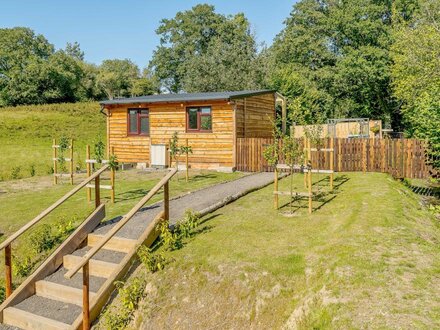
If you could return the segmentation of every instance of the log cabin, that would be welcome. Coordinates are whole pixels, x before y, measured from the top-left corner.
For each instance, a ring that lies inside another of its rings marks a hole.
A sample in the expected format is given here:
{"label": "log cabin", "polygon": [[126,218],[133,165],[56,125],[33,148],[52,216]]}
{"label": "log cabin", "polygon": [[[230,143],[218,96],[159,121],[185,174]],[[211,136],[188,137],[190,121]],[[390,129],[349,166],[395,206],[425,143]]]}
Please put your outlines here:
{"label": "log cabin", "polygon": [[179,94],[165,94],[144,96],[101,101],[101,112],[107,116],[107,142],[108,150],[113,150],[120,163],[136,163],[141,167],[164,167],[169,165],[167,150],[171,138],[174,132],[178,133],[179,145],[184,145],[187,138],[193,152],[189,157],[190,167],[201,169],[213,169],[223,171],[232,171],[236,168],[235,157],[236,138],[245,137],[271,137],[272,131],[271,121],[276,115],[276,102],[281,102],[283,117],[283,126],[285,130],[285,100],[281,95],[272,90],[256,90],[250,91],[195,93]]}

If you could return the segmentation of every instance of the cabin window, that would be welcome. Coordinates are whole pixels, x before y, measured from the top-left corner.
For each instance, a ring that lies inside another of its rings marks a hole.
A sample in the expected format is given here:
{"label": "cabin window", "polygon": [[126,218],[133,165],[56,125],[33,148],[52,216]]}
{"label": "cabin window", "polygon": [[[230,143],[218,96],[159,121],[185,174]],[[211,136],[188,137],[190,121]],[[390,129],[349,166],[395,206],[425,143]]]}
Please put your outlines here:
{"label": "cabin window", "polygon": [[211,107],[190,107],[186,109],[187,123],[187,131],[192,132],[212,132],[212,124]]}
{"label": "cabin window", "polygon": [[128,112],[128,134],[131,135],[149,135],[149,110],[147,109],[129,109]]}

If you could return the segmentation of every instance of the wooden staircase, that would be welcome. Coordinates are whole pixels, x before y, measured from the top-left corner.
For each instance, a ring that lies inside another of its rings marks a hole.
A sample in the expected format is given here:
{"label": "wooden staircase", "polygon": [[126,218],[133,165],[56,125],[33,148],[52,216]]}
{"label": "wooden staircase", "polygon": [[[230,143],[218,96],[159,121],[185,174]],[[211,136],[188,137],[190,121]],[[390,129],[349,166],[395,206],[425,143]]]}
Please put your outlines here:
{"label": "wooden staircase", "polygon": [[[177,172],[173,169],[125,216],[104,234],[101,227],[98,234],[93,233],[105,216],[105,205],[97,205],[95,211],[59,246],[43,264],[0,305],[1,328],[10,328],[47,330],[56,329],[88,329],[91,323],[99,314],[115,288],[115,281],[120,280],[128,271],[136,257],[137,248],[143,244],[149,246],[155,241],[159,234],[156,228],[161,221],[168,218],[169,206],[168,180]],[[139,228],[140,236],[135,239],[115,235],[133,216],[163,186],[165,187],[164,200],[165,210],[158,213],[154,219],[143,228]]]}

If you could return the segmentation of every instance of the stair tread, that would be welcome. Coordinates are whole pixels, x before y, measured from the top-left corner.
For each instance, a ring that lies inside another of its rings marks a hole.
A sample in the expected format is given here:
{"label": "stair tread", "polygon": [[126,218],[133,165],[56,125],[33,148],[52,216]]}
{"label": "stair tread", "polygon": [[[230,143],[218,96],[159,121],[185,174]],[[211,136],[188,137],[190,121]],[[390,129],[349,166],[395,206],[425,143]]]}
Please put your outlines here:
{"label": "stair tread", "polygon": [[[82,274],[80,273],[75,274],[71,279],[65,279],[64,275],[67,271],[67,269],[61,266],[57,271],[50,275],[45,278],[46,281],[53,282],[59,284],[64,285],[75,288],[80,289],[82,288],[83,279],[82,278]],[[106,280],[106,278],[89,275],[89,287],[91,292],[97,292]]]}
{"label": "stair tread", "polygon": [[32,295],[18,304],[13,307],[21,310],[50,319],[67,324],[72,324],[75,320],[82,312],[82,308],[74,304],[67,303],[35,295]]}
{"label": "stair tread", "polygon": [[[112,263],[119,264],[126,255],[126,253],[114,251],[113,250],[101,249],[91,258],[94,260],[98,260]],[[88,246],[85,246],[85,247],[78,249],[72,253],[73,255],[78,256],[83,256],[92,248]]]}
{"label": "stair tread", "polygon": [[[36,289],[36,295],[47,298],[64,302],[72,303],[77,305],[82,306],[83,302],[83,290],[60,284],[49,281],[41,280],[42,281],[37,281],[35,285]],[[90,290],[89,296],[91,300],[97,294]]]}

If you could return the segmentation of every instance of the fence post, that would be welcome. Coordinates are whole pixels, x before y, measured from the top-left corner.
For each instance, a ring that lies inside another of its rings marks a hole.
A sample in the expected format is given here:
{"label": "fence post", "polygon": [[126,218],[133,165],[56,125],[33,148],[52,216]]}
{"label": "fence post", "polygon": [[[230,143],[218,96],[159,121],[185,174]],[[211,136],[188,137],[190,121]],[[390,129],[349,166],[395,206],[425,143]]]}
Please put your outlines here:
{"label": "fence post", "polygon": [[307,173],[305,170],[306,167],[308,162],[308,156],[307,141],[308,141],[306,137],[304,135],[303,142],[304,162],[304,168],[303,172],[304,180],[304,187],[307,188]]}
{"label": "fence post", "polygon": [[6,288],[5,293],[7,299],[12,293],[12,265],[11,248],[11,244],[10,244],[5,247],[5,282]]}
{"label": "fence post", "polygon": [[367,140],[365,139],[363,139],[362,149],[363,153],[363,172],[365,173],[367,169]]}
{"label": "fence post", "polygon": [[70,184],[73,185],[74,166],[73,161],[73,149],[74,151],[73,139],[71,139],[70,148]]}
{"label": "fence post", "polygon": [[56,185],[58,183],[57,174],[57,154],[56,139],[53,139],[53,170],[54,174],[53,183]]}
{"label": "fence post", "polygon": [[[90,145],[87,145],[86,148],[86,163],[87,177],[90,177],[91,175],[91,165],[89,161],[90,159]],[[90,202],[91,202],[91,188],[87,187],[86,189],[87,193],[87,201]]]}
{"label": "fence post", "polygon": [[164,185],[164,220],[169,220],[169,182],[167,181]]}
{"label": "fence post", "polygon": [[[111,184],[111,202],[114,203],[115,203],[115,171],[116,171],[114,167],[112,165],[110,174]],[[112,145],[111,150],[111,155],[114,156],[114,148]]]}
{"label": "fence post", "polygon": [[275,165],[274,174],[274,207],[277,211],[278,207],[278,173],[277,168]]}
{"label": "fence post", "polygon": [[90,328],[90,318],[89,297],[89,262],[87,262],[83,267],[83,326],[83,330],[89,330]]}
{"label": "fence post", "polygon": [[382,138],[380,141],[381,145],[381,172],[384,173],[385,171],[385,142]]}
{"label": "fence post", "polygon": [[309,163],[308,166],[308,193],[309,197],[308,204],[308,209],[310,215],[312,212],[312,176],[311,167],[311,163]]}

